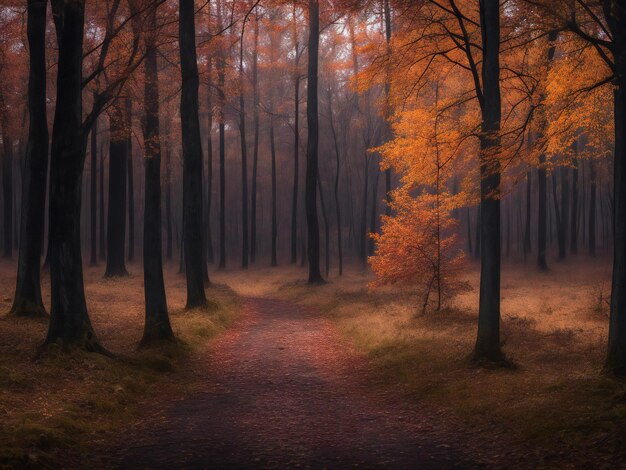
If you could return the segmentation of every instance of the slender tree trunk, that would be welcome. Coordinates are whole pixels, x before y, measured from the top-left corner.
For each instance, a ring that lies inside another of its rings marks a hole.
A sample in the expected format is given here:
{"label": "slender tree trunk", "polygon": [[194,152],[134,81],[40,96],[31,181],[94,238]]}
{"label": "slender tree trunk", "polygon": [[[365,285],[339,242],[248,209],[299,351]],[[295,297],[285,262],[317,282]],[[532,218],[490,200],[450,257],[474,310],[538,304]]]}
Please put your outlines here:
{"label": "slender tree trunk", "polygon": [[292,206],[291,229],[291,263],[295,264],[297,260],[297,223],[299,184],[299,146],[300,144],[299,133],[300,81],[300,76],[297,70],[294,83],[295,95],[295,106],[294,115],[295,119],[294,130],[294,169],[292,191]]}
{"label": "slender tree trunk", "polygon": [[0,122],[2,129],[3,151],[2,165],[3,207],[3,258],[12,258],[13,240],[13,146],[14,148],[13,138],[9,129],[9,117],[8,110],[1,88],[0,91]]}
{"label": "slender tree trunk", "polygon": [[251,226],[250,249],[250,260],[253,264],[256,260],[257,244],[257,179],[258,165],[259,143],[259,112],[260,100],[258,80],[258,55],[259,33],[259,25],[258,16],[255,15],[254,43],[252,69],[253,91],[253,116],[254,136],[253,159],[251,198]]}
{"label": "slender tree trunk", "polygon": [[532,251],[531,233],[532,207],[532,172],[529,170],[526,175],[526,217],[524,231],[524,260]]}
{"label": "slender tree trunk", "polygon": [[99,180],[100,184],[100,199],[99,222],[99,256],[101,260],[106,260],[106,234],[105,211],[105,191],[104,180],[105,162],[104,164],[105,154],[101,146],[100,153],[100,176]]}
{"label": "slender tree trunk", "polygon": [[[218,85],[219,107],[219,119],[220,167],[220,208],[219,217],[220,225],[219,229],[220,239],[220,252],[219,269],[226,269],[226,232],[225,209],[225,200],[226,196],[225,187],[225,111],[225,77],[226,59],[223,51],[218,52]],[[218,12],[218,23],[220,28],[222,28],[222,23],[221,6],[218,2],[217,8]]]}
{"label": "slender tree trunk", "polygon": [[86,147],[86,140],[82,126],[82,76],[84,21],[84,1],[51,0],[57,28],[58,58],[58,71],[55,115],[52,136],[50,182],[50,222],[49,233],[51,289],[51,312],[46,344],[59,343],[66,346],[73,345],[92,351],[104,352],[97,340],[88,315],[84,292],[80,235],[80,222],[82,187],[81,183]]}
{"label": "slender tree trunk", "polygon": [[481,214],[481,206],[479,203],[477,210],[475,233],[475,244],[474,248],[475,248],[474,256],[476,260],[479,260],[481,255],[481,223],[482,219]]}
{"label": "slender tree trunk", "polygon": [[365,164],[364,167],[364,177],[361,212],[360,243],[360,258],[364,265],[367,264],[367,246],[368,242],[367,231],[367,200],[369,181],[369,159],[367,154],[364,159]]}
{"label": "slender tree trunk", "polygon": [[546,259],[547,231],[547,178],[545,166],[545,161],[546,157],[543,153],[539,159],[539,166],[537,170],[538,188],[538,236],[537,240],[538,254],[537,262],[538,266],[541,270],[547,270],[548,268]]}
{"label": "slender tree trunk", "polygon": [[272,187],[271,189],[272,195],[271,234],[271,266],[275,267],[278,265],[277,260],[277,239],[278,235],[277,222],[277,188],[276,165],[276,158],[275,137],[273,117],[270,117],[270,137],[271,159],[271,180]]}
{"label": "slender tree trunk", "polygon": [[501,100],[500,93],[500,68],[499,59],[500,37],[500,0],[482,0],[480,4],[483,55],[482,74],[483,101],[482,110],[481,157],[481,266],[478,332],[474,355],[475,359],[498,360],[502,358],[500,343],[500,279],[501,265],[500,234],[500,163],[496,153],[500,145]]}
{"label": "slender tree trunk", "polygon": [[322,216],[324,224],[325,240],[325,278],[328,279],[330,268],[330,232],[326,206],[324,201],[322,184],[321,183],[321,179],[318,174],[318,187],[320,198],[320,205],[322,212]]}
{"label": "slender tree trunk", "polygon": [[28,0],[27,33],[30,53],[29,58],[28,107],[30,121],[24,168],[18,269],[16,289],[11,313],[20,316],[42,316],[46,314],[42,299],[40,278],[41,274],[40,263],[44,239],[45,205],[47,177],[48,143],[49,138],[46,107],[46,67],[45,46],[47,3],[37,0]]}
{"label": "slender tree trunk", "polygon": [[[134,260],[135,246],[135,211],[134,188],[134,168],[132,154],[132,137],[130,132],[129,132],[127,146],[128,146],[127,155],[128,155],[127,162],[128,194],[128,261],[132,262]],[[128,96],[126,100],[126,105],[128,116],[129,130],[132,125],[132,102]]]}
{"label": "slender tree trunk", "polygon": [[153,4],[147,14],[146,53],[144,71],[144,99],[145,119],[143,128],[145,160],[144,162],[145,174],[144,229],[143,234],[145,308],[145,324],[141,345],[149,344],[157,341],[170,340],[174,337],[169,318],[163,276],[161,226],[161,197],[160,174],[161,153],[159,113],[159,90],[157,66],[156,25],[156,16],[157,4]]}
{"label": "slender tree trunk", "polygon": [[183,222],[184,252],[187,293],[186,309],[206,307],[207,303],[204,288],[204,272],[203,229],[202,214],[203,210],[202,173],[203,162],[198,111],[198,93],[199,83],[195,39],[194,4],[193,0],[179,0],[179,41],[181,64],[182,87],[180,108],[183,152]]}
{"label": "slender tree trunk", "polygon": [[[391,44],[392,32],[391,11],[390,0],[383,0],[383,11],[385,26],[385,34],[387,53],[389,58],[391,55]],[[389,75],[385,81],[385,127],[386,139],[389,140],[393,137],[390,123],[389,121],[391,117],[391,107],[389,100],[391,86],[390,82],[391,78]],[[391,184],[392,178],[391,169],[389,168],[385,170],[385,194],[386,202],[385,213],[388,217],[391,213]],[[391,72],[387,69],[388,76]]]}
{"label": "slender tree trunk", "polygon": [[468,253],[471,255],[473,252],[472,242],[471,227],[471,219],[470,210],[467,206],[466,211],[467,231]]}
{"label": "slender tree trunk", "polygon": [[129,132],[130,133],[127,110],[123,98],[119,97],[115,99],[110,112],[109,172],[109,196],[107,230],[107,261],[104,277],[108,278],[128,275],[125,265],[126,215],[127,165]]}
{"label": "slender tree trunk", "polygon": [[308,233],[308,246],[309,276],[308,280],[309,284],[319,283],[323,282],[320,270],[319,255],[319,224],[317,210],[317,195],[318,161],[319,130],[318,109],[318,70],[319,28],[319,5],[318,0],[309,0],[309,43],[307,102],[308,141],[307,146],[306,195],[306,210]]}
{"label": "slender tree trunk", "polygon": [[248,172],[247,153],[245,103],[244,90],[245,78],[243,64],[243,58],[244,50],[243,46],[244,36],[244,31],[242,30],[240,47],[239,76],[240,83],[239,106],[239,122],[240,132],[241,154],[242,182],[242,268],[247,270],[249,263],[249,233],[248,194]]}
{"label": "slender tree trunk", "polygon": [[576,157],[574,160],[572,172],[572,202],[570,226],[570,252],[573,254],[577,254],[578,250],[578,210],[579,212],[578,203],[578,178],[579,174],[578,165],[578,160]]}
{"label": "slender tree trunk", "polygon": [[589,243],[589,253],[592,257],[596,255],[596,198],[597,188],[595,164],[593,160],[589,160],[590,190],[588,227],[589,233],[588,237]]}
{"label": "slender tree trunk", "polygon": [[207,174],[206,225],[206,254],[208,263],[214,263],[214,254],[211,217],[212,207],[213,177],[213,141],[212,137],[213,119],[212,79],[211,79],[213,59],[210,57],[208,61],[208,72],[207,109],[208,115],[207,138]]}
{"label": "slender tree trunk", "polygon": [[569,168],[565,166],[560,168],[561,184],[561,226],[559,236],[559,257],[561,260],[565,260],[567,253],[567,234],[569,223],[570,206],[569,191]]}
{"label": "slender tree trunk", "polygon": [[165,192],[165,201],[166,223],[166,259],[171,260],[173,256],[173,245],[172,222],[171,199],[171,152],[169,144],[166,144],[165,178],[164,180]]}
{"label": "slender tree trunk", "polygon": [[374,254],[375,245],[371,235],[376,233],[378,229],[377,225],[378,219],[378,187],[379,183],[380,171],[377,164],[377,168],[375,173],[373,190],[372,191],[372,200],[370,220],[370,229],[368,235],[368,255],[371,256]]}
{"label": "slender tree trunk", "polygon": [[338,260],[338,266],[339,276],[342,276],[343,272],[343,261],[342,238],[341,202],[339,195],[340,167],[340,156],[339,145],[334,120],[332,105],[332,96],[329,90],[329,116],[331,131],[332,132],[336,163],[334,185],[334,192],[337,238]]}

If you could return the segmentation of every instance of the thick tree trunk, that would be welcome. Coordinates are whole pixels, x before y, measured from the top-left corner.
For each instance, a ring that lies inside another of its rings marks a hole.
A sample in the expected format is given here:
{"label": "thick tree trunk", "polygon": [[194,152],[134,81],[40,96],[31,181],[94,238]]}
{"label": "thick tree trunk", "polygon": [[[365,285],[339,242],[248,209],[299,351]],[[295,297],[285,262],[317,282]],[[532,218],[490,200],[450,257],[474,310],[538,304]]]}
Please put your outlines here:
{"label": "thick tree trunk", "polygon": [[84,292],[80,235],[80,222],[82,187],[82,176],[86,147],[86,140],[82,126],[82,76],[84,21],[84,1],[52,0],[53,11],[57,27],[58,57],[58,70],[56,104],[51,150],[50,189],[50,222],[49,233],[51,289],[51,312],[46,344],[59,343],[65,346],[75,346],[92,351],[104,352],[96,338],[88,315]]}
{"label": "thick tree trunk", "polygon": [[130,133],[127,110],[123,98],[117,98],[111,107],[110,117],[109,168],[109,183],[107,229],[107,263],[104,277],[108,278],[128,275],[125,265],[126,217],[127,170],[128,142]]}
{"label": "thick tree trunk", "polygon": [[[132,137],[130,132],[128,133],[127,152],[127,167],[128,199],[128,261],[132,262],[134,260],[135,246],[135,211],[134,188],[134,168],[132,154]],[[132,103],[129,97],[126,98],[126,109],[129,128],[130,131],[132,124]]]}
{"label": "thick tree trunk", "polygon": [[613,173],[614,177],[613,205],[614,209],[614,244],[612,290],[610,313],[608,351],[606,365],[608,369],[620,374],[626,373],[626,222],[626,6],[622,3],[614,2],[613,7],[613,15],[610,19],[609,24],[613,34],[613,52],[616,64],[617,78],[616,88],[614,92],[615,146]]}
{"label": "thick tree trunk", "polygon": [[24,168],[18,269],[16,290],[11,313],[20,316],[42,316],[46,314],[42,299],[40,279],[41,273],[40,264],[44,238],[45,206],[47,176],[48,142],[49,138],[46,107],[46,63],[45,50],[46,18],[47,2],[38,0],[28,0],[27,32],[30,52],[29,57],[28,109],[30,121]]}
{"label": "thick tree trunk", "polygon": [[169,319],[163,275],[161,227],[161,189],[160,174],[161,154],[159,116],[159,90],[157,66],[156,25],[156,3],[147,13],[146,28],[146,53],[144,69],[144,100],[145,118],[143,127],[145,160],[144,161],[145,181],[143,246],[144,262],[145,320],[143,337],[141,341],[142,345],[164,340],[170,340],[174,337]]}
{"label": "thick tree trunk", "polygon": [[483,99],[482,110],[481,155],[481,268],[478,331],[474,355],[476,360],[501,361],[502,355],[500,344],[500,275],[501,271],[500,228],[500,164],[499,159],[501,110],[499,49],[500,45],[500,0],[483,0],[480,4],[483,55],[482,78]]}
{"label": "thick tree trunk", "polygon": [[308,251],[309,273],[308,282],[311,284],[323,282],[320,270],[319,255],[319,224],[317,210],[318,149],[319,141],[318,96],[318,75],[319,23],[319,5],[318,0],[309,0],[309,12],[308,75],[307,98],[307,113],[308,133],[306,181],[306,210],[308,233]]}
{"label": "thick tree trunk", "polygon": [[180,0],[179,15],[179,41],[181,64],[182,87],[180,108],[183,150],[183,221],[184,253],[187,288],[187,297],[186,308],[206,307],[207,303],[204,288],[203,224],[202,219],[203,206],[202,201],[202,170],[203,162],[198,111],[198,93],[199,83],[195,39],[194,6],[193,0]]}

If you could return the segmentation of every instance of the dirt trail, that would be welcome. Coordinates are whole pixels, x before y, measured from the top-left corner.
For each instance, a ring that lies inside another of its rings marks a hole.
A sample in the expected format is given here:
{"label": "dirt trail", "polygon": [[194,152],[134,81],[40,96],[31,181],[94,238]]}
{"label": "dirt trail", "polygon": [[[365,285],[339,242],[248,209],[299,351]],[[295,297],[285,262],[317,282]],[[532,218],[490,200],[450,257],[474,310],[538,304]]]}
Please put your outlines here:
{"label": "dirt trail", "polygon": [[444,417],[398,399],[394,393],[368,387],[366,362],[339,337],[331,323],[303,307],[287,302],[263,299],[245,299],[244,313],[238,324],[211,345],[202,357],[203,391],[173,404],[144,425],[124,437],[125,444],[115,454],[120,458],[115,464],[121,468],[396,468],[402,469],[443,468],[470,468],[478,466],[464,457],[463,446],[467,440]]}

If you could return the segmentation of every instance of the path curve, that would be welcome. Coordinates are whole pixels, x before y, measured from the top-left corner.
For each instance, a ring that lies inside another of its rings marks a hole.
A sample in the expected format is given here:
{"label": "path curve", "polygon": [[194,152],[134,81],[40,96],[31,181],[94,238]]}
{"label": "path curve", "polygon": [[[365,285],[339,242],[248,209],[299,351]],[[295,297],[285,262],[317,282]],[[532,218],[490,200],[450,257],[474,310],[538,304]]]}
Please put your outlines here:
{"label": "path curve", "polygon": [[377,387],[367,387],[367,362],[338,335],[332,323],[311,310],[293,303],[275,300],[249,298],[244,300],[242,317],[234,327],[213,343],[202,357],[203,391],[172,405],[150,423],[124,437],[125,444],[119,452],[119,468],[205,468],[216,469],[275,468],[390,468],[395,469],[454,468],[473,468],[478,466],[463,456],[464,436],[445,423],[445,419],[433,412],[405,402],[391,392],[385,393]]}

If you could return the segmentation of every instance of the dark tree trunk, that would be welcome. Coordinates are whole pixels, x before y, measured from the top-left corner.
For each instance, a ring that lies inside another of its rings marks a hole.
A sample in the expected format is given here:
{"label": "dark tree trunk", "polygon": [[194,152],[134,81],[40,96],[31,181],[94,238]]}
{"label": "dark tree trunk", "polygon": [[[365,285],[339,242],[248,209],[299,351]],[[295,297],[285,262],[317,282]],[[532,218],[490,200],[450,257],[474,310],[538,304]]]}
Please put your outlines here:
{"label": "dark tree trunk", "polygon": [[13,149],[14,145],[9,126],[9,120],[8,109],[2,92],[0,89],[0,121],[2,129],[3,151],[2,165],[3,207],[3,258],[12,258],[13,240],[13,173]]}
{"label": "dark tree trunk", "polygon": [[164,178],[166,222],[166,259],[171,260],[173,256],[173,244],[172,221],[171,198],[171,152],[169,144],[166,144],[165,178]]}
{"label": "dark tree trunk", "polygon": [[[392,24],[391,19],[391,8],[389,0],[383,0],[383,11],[385,26],[385,33],[387,52],[389,57],[391,54]],[[387,141],[393,137],[390,122],[391,107],[389,102],[389,98],[391,85],[390,83],[391,77],[387,77],[385,84],[385,129]],[[386,202],[385,213],[388,217],[391,213],[391,183],[392,177],[390,168],[385,170],[385,194]]]}
{"label": "dark tree trunk", "polygon": [[[134,261],[135,235],[135,212],[134,189],[134,168],[132,154],[132,137],[129,131],[128,136],[127,149],[127,167],[128,199],[128,261]],[[127,96],[126,103],[126,108],[129,130],[131,129],[132,123],[132,101]]]}
{"label": "dark tree trunk", "polygon": [[343,261],[342,238],[342,230],[341,209],[339,193],[340,169],[340,152],[337,134],[334,122],[334,118],[332,106],[332,96],[329,90],[329,116],[331,131],[332,132],[336,163],[334,185],[334,195],[337,237],[338,261],[338,266],[339,276],[342,276],[343,272]]}
{"label": "dark tree trunk", "polygon": [[579,209],[578,204],[578,179],[579,175],[578,164],[578,160],[576,157],[573,162],[572,177],[572,202],[570,226],[570,250],[572,254],[577,254],[578,250],[578,213]]}
{"label": "dark tree trunk", "polygon": [[483,0],[480,4],[480,9],[483,55],[482,78],[483,99],[482,108],[481,157],[481,269],[478,332],[474,355],[475,359],[498,360],[502,358],[500,343],[500,274],[501,270],[500,229],[500,163],[497,155],[491,155],[500,145],[500,131],[501,113],[499,49],[500,45],[500,0]]}
{"label": "dark tree trunk", "polygon": [[367,230],[367,200],[369,181],[369,157],[366,155],[364,159],[365,164],[364,167],[364,177],[362,199],[361,215],[360,234],[360,257],[363,264],[367,264],[367,247],[368,243]]}
{"label": "dark tree trunk", "polygon": [[[226,269],[226,239],[225,200],[226,196],[225,187],[225,111],[225,79],[226,57],[221,49],[218,54],[218,86],[219,108],[219,136],[220,152],[219,156],[220,162],[220,199],[219,218],[220,250],[219,269]],[[221,4],[217,4],[218,16],[218,26],[222,28]]]}
{"label": "dark tree trunk", "polygon": [[207,303],[204,288],[203,224],[202,219],[203,206],[202,201],[202,173],[203,161],[198,113],[198,93],[199,83],[195,39],[194,6],[193,0],[180,0],[179,15],[179,41],[181,64],[182,86],[180,111],[183,149],[183,227],[185,269],[187,285],[187,297],[186,308],[206,307]]}
{"label": "dark tree trunk", "polygon": [[242,30],[240,53],[239,74],[240,72],[239,117],[241,152],[242,186],[242,268],[247,270],[249,263],[249,240],[248,187],[248,168],[247,155],[245,103],[244,92],[244,80],[245,78],[243,66],[243,53],[244,55],[243,43],[244,39]]}
{"label": "dark tree trunk", "polygon": [[105,169],[105,153],[101,147],[100,156],[100,176],[99,180],[100,184],[100,199],[99,222],[99,256],[101,260],[106,260],[106,234],[105,211],[105,187],[104,183],[105,179],[104,177]]}
{"label": "dark tree trunk", "polygon": [[621,2],[612,2],[612,15],[607,14],[609,26],[613,35],[613,52],[617,74],[616,87],[614,93],[615,147],[613,172],[614,178],[613,206],[614,210],[614,244],[612,290],[610,314],[608,351],[606,365],[608,369],[620,374],[626,373],[626,216],[626,6]]}
{"label": "dark tree trunk", "polygon": [[212,68],[212,61],[209,57],[208,66],[208,72],[207,109],[208,115],[207,138],[207,175],[206,224],[206,228],[205,232],[206,236],[206,254],[208,263],[214,263],[214,254],[212,232],[211,214],[212,210],[213,175],[213,142],[212,138],[213,118],[212,82],[211,78]]}
{"label": "dark tree trunk", "polygon": [[96,119],[91,130],[91,144],[90,189],[90,266],[97,266],[97,184],[97,169],[98,165],[97,152],[98,148],[97,143],[97,134],[98,128]]}
{"label": "dark tree trunk", "polygon": [[324,223],[325,243],[325,278],[328,279],[330,268],[330,231],[329,224],[326,207],[323,195],[323,190],[321,180],[318,174],[318,187],[320,198],[320,205],[322,213],[322,218]]}
{"label": "dark tree trunk", "polygon": [[299,126],[300,75],[297,70],[294,84],[295,94],[295,104],[294,115],[295,119],[294,130],[294,169],[292,191],[291,238],[291,263],[295,264],[297,260],[297,218],[298,206],[299,184]]}
{"label": "dark tree trunk", "polygon": [[597,188],[595,164],[593,160],[589,160],[590,190],[588,226],[589,233],[588,237],[589,243],[589,253],[592,257],[596,255],[596,202]]}
{"label": "dark tree trunk", "polygon": [[108,213],[107,222],[107,263],[104,277],[108,278],[128,275],[125,265],[126,215],[127,165],[129,132],[130,133],[127,110],[122,97],[116,99],[110,109],[109,175]]}
{"label": "dark tree trunk", "polygon": [[537,260],[538,266],[541,270],[547,270],[548,268],[546,258],[547,232],[547,177],[545,165],[546,156],[542,154],[539,160],[539,166],[537,170],[538,188],[538,235],[537,242],[538,256]]}
{"label": "dark tree trunk", "polygon": [[479,260],[481,255],[481,205],[479,204],[477,211],[476,222],[475,233],[474,256],[476,260]]}
{"label": "dark tree trunk", "polygon": [[468,253],[471,255],[473,252],[472,242],[471,227],[471,219],[470,210],[467,206],[466,211],[467,231]]}
{"label": "dark tree trunk", "polygon": [[49,233],[51,289],[51,312],[46,344],[59,343],[65,346],[73,345],[92,351],[103,351],[97,340],[88,315],[84,292],[80,235],[80,225],[82,176],[86,147],[86,140],[82,126],[82,76],[84,21],[84,1],[51,0],[57,31],[58,53],[58,67],[56,105],[51,148],[50,191],[50,220]]}
{"label": "dark tree trunk", "polygon": [[309,10],[308,78],[307,95],[307,112],[308,132],[306,182],[306,210],[308,233],[308,247],[309,275],[308,282],[311,284],[323,282],[320,270],[319,255],[319,224],[317,210],[318,149],[319,141],[318,98],[318,64],[319,34],[319,4],[317,0],[309,0],[308,6]]}
{"label": "dark tree trunk", "polygon": [[561,227],[559,233],[559,259],[563,260],[566,258],[567,250],[567,234],[569,223],[570,206],[569,191],[569,168],[564,166],[560,168],[561,180]]}
{"label": "dark tree trunk", "polygon": [[253,106],[254,134],[253,161],[251,191],[251,226],[250,249],[250,259],[253,264],[256,260],[257,244],[257,177],[258,165],[259,143],[259,112],[260,100],[258,80],[258,55],[259,33],[259,26],[258,17],[255,17],[254,44],[252,69],[253,91]]}
{"label": "dark tree trunk", "polygon": [[373,239],[371,235],[376,233],[378,229],[377,225],[378,219],[378,188],[380,175],[380,171],[377,164],[377,166],[375,174],[373,190],[372,191],[372,200],[370,220],[370,227],[368,235],[368,255],[371,256],[374,254],[375,244]]}
{"label": "dark tree trunk", "polygon": [[141,341],[142,345],[164,340],[170,340],[174,337],[169,319],[163,275],[161,227],[161,201],[160,170],[161,156],[159,112],[159,90],[157,66],[156,25],[156,3],[147,11],[146,28],[146,53],[144,69],[144,101],[145,117],[143,129],[145,159],[144,163],[145,173],[144,223],[143,238],[145,306],[145,320],[143,337]]}
{"label": "dark tree trunk", "polygon": [[526,175],[526,217],[524,231],[524,260],[532,251],[531,233],[532,205],[532,172],[529,170]]}
{"label": "dark tree trunk", "polygon": [[271,190],[272,194],[271,235],[271,266],[275,267],[278,265],[277,260],[277,239],[278,235],[277,224],[277,189],[276,166],[276,153],[273,116],[270,119],[270,137],[271,159],[271,182],[272,186]]}
{"label": "dark tree trunk", "polygon": [[44,239],[45,205],[47,177],[48,143],[49,139],[46,106],[46,67],[45,48],[46,18],[47,2],[36,0],[28,0],[27,32],[30,52],[29,57],[28,108],[30,120],[28,139],[25,158],[22,197],[19,255],[16,291],[11,313],[20,316],[42,316],[46,314],[42,299],[40,281],[41,271],[40,267],[42,248]]}

